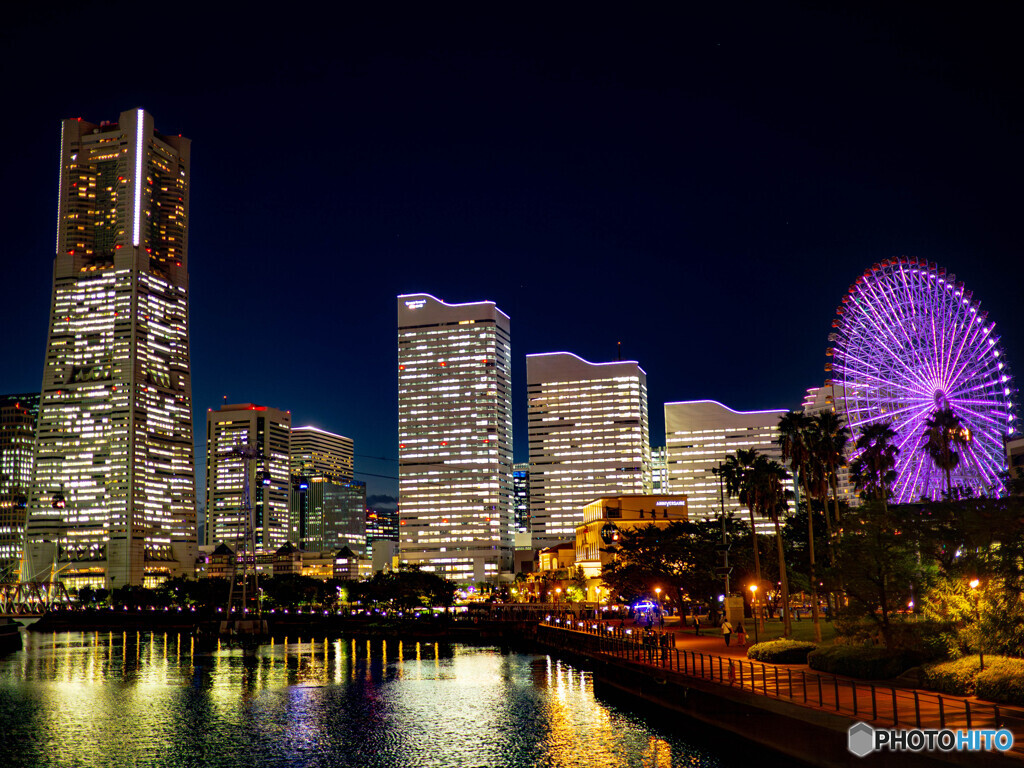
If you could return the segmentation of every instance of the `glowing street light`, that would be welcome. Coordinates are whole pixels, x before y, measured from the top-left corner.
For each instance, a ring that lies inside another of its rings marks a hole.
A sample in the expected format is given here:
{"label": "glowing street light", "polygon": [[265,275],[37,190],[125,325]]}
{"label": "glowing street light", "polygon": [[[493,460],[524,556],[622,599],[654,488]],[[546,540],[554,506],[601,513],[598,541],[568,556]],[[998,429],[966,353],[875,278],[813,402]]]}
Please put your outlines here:
{"label": "glowing street light", "polygon": [[749,588],[752,594],[752,615],[755,632],[755,644],[759,643],[759,634],[756,596],[758,587],[756,584],[751,584]]}

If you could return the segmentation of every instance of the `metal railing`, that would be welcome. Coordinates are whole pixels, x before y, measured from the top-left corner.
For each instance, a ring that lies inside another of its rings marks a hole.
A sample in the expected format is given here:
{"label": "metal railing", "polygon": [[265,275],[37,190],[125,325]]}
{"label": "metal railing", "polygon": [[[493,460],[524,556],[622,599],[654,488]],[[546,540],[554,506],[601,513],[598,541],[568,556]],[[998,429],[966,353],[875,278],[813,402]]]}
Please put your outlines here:
{"label": "metal railing", "polygon": [[[591,651],[738,689],[883,725],[924,728],[956,729],[967,728],[1007,728],[1017,736],[1014,753],[1024,750],[1024,712],[997,705],[915,689],[855,680],[793,667],[680,649],[675,646],[675,634],[613,625],[602,621],[552,618],[541,622],[540,626],[566,635],[566,639],[576,641],[556,644],[580,652]],[[591,640],[581,642],[580,634],[591,636]]]}

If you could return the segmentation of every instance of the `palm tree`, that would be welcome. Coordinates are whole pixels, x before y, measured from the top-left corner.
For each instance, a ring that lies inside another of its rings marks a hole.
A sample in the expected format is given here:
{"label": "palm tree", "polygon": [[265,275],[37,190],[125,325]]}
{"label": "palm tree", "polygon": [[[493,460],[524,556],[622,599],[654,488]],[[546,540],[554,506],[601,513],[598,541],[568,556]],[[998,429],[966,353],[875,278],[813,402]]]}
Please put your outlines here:
{"label": "palm tree", "polygon": [[754,510],[754,498],[751,486],[751,472],[758,455],[756,449],[738,449],[735,454],[728,456],[723,464],[716,468],[712,469],[713,474],[720,475],[723,479],[726,491],[730,497],[736,497],[740,503],[748,508],[750,517],[756,585],[760,588],[761,584],[761,573]]}
{"label": "palm tree", "polygon": [[[838,493],[838,470],[847,464],[846,455],[846,450],[850,437],[850,430],[842,421],[841,417],[832,410],[820,412],[815,418],[818,434],[820,439],[817,445],[817,453],[827,470],[832,489],[834,509],[834,521],[837,526],[841,523]],[[828,514],[826,509],[826,520]]]}
{"label": "palm tree", "polygon": [[[795,477],[801,481],[805,492],[805,502],[808,515],[808,533],[809,577],[812,603],[812,620],[816,642],[821,642],[821,630],[819,621],[817,583],[815,569],[814,530],[812,504],[812,498],[809,481],[812,470],[811,466],[814,455],[811,444],[815,437],[812,432],[814,422],[807,415],[791,410],[780,418],[778,442],[781,448],[783,462],[789,462]],[[826,520],[829,512],[826,506]]]}
{"label": "palm tree", "polygon": [[947,407],[938,409],[926,420],[921,449],[927,453],[938,468],[944,471],[946,478],[946,493],[948,497],[952,494],[951,473],[960,463],[960,453],[956,450],[966,445],[970,440],[970,432],[963,425],[958,415],[951,409]]}
{"label": "palm tree", "polygon": [[882,503],[883,513],[888,514],[887,501],[891,493],[891,487],[896,478],[895,461],[900,448],[893,444],[896,435],[890,422],[880,422],[864,427],[856,443],[856,448],[860,453],[851,464],[851,476],[856,488],[869,496]]}
{"label": "palm tree", "polygon": [[756,504],[761,514],[770,518],[774,525],[775,531],[782,598],[784,629],[784,637],[790,637],[792,633],[790,610],[788,578],[781,530],[780,517],[787,507],[787,493],[784,489],[783,483],[788,477],[784,469],[779,463],[764,456],[757,456],[751,472],[751,484],[756,500]]}

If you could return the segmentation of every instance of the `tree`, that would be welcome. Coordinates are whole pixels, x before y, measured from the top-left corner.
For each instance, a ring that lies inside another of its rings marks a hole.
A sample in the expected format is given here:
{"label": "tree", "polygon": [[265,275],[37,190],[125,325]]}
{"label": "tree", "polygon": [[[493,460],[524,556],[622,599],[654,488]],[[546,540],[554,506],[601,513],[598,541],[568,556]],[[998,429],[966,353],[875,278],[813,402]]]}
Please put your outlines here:
{"label": "tree", "polygon": [[839,541],[837,569],[842,578],[848,605],[843,613],[852,618],[869,620],[879,631],[888,650],[895,649],[894,617],[907,606],[916,584],[919,591],[923,591],[927,580],[918,558],[916,538],[909,534],[913,527],[896,515],[890,515],[884,499],[867,501],[861,508],[858,519],[846,525]]}
{"label": "tree", "polygon": [[761,515],[771,519],[775,528],[784,625],[784,637],[790,637],[792,633],[788,579],[784,547],[780,521],[780,517],[787,507],[787,493],[784,489],[783,482],[788,476],[780,464],[764,456],[757,456],[754,463],[751,480],[756,505]]}
{"label": "tree", "polygon": [[890,422],[882,422],[866,426],[861,432],[856,444],[859,454],[851,464],[851,477],[856,488],[862,492],[862,496],[879,502],[884,513],[888,511],[888,499],[891,495],[891,487],[896,478],[895,461],[900,449],[893,444],[896,435]]}
{"label": "tree", "polygon": [[[832,409],[819,413],[815,418],[818,439],[814,451],[826,469],[828,481],[832,490],[835,524],[839,525],[841,521],[838,488],[838,470],[847,464],[846,450],[850,437],[849,428],[842,423],[842,419]],[[830,526],[830,543],[832,535]]]}
{"label": "tree", "polygon": [[959,417],[952,409],[946,407],[935,410],[926,420],[924,433],[922,437],[921,449],[929,456],[937,467],[944,472],[946,479],[946,496],[952,496],[951,472],[959,465],[960,457],[958,450],[970,443],[970,433],[963,425]]}
{"label": "tree", "polygon": [[808,537],[808,577],[812,603],[812,619],[815,641],[820,643],[822,638],[819,619],[817,581],[815,572],[814,517],[812,513],[812,499],[809,480],[815,455],[813,447],[819,436],[814,434],[814,422],[801,412],[789,411],[779,421],[779,435],[778,442],[781,448],[783,462],[788,461],[795,477],[801,481],[805,492],[805,502],[807,511]]}
{"label": "tree", "polygon": [[754,502],[754,495],[752,491],[752,474],[753,466],[758,454],[755,449],[741,449],[726,458],[725,462],[718,467],[712,469],[713,474],[721,476],[724,482],[726,492],[732,497],[737,497],[738,501],[749,509],[750,527],[756,584],[760,588],[762,580],[755,519]]}

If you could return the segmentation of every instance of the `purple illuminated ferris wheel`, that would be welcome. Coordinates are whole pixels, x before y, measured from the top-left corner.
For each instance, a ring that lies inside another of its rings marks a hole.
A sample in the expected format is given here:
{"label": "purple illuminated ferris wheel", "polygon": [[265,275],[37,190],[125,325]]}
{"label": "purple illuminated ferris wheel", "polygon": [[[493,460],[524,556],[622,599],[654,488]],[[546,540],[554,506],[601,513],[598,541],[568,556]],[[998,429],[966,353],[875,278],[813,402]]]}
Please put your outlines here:
{"label": "purple illuminated ferris wheel", "polygon": [[1002,494],[1005,490],[998,473],[1006,468],[1004,440],[1015,428],[1014,391],[1008,365],[991,322],[963,284],[934,264],[900,257],[872,265],[849,289],[837,311],[829,341],[833,382],[855,439],[864,426],[891,420],[900,451],[897,461],[893,500],[904,503],[924,497],[939,499],[945,487],[945,475],[922,449],[927,418],[939,408],[949,408],[959,417],[970,439],[958,450],[961,460],[952,474],[952,484],[969,486],[978,492]]}

